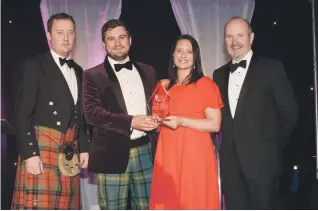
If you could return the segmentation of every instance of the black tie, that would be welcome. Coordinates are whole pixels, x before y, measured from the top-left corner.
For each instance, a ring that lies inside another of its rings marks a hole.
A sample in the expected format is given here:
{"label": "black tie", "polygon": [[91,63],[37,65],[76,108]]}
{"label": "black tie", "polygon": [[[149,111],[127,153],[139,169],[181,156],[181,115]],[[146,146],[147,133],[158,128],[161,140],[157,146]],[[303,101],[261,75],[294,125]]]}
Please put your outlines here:
{"label": "black tie", "polygon": [[67,60],[66,58],[63,59],[59,57],[60,65],[62,66],[66,63],[70,69],[71,68],[74,67],[74,60],[70,59],[71,60]]}
{"label": "black tie", "polygon": [[127,69],[132,70],[132,63],[133,62],[129,61],[123,64],[115,64],[114,67],[116,72],[117,70],[117,72],[121,70],[122,68],[126,68]]}
{"label": "black tie", "polygon": [[233,62],[230,66],[231,73],[235,72],[236,71],[238,67],[246,68],[246,60],[242,60],[238,63],[234,63],[233,65]]}

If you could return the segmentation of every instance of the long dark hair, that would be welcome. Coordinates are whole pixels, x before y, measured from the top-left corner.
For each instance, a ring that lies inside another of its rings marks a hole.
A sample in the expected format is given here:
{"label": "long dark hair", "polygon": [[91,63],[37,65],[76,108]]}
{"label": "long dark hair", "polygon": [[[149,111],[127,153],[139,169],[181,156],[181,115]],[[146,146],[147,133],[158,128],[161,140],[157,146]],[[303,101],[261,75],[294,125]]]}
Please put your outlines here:
{"label": "long dark hair", "polygon": [[176,84],[178,78],[177,69],[177,68],[174,63],[174,59],[173,55],[178,41],[181,40],[189,40],[192,45],[193,59],[193,65],[191,69],[189,77],[188,84],[193,83],[197,81],[202,77],[204,76],[202,68],[200,52],[200,49],[197,41],[191,35],[185,34],[179,37],[174,43],[171,49],[170,59],[168,69],[168,77],[170,81],[169,88],[170,88]]}

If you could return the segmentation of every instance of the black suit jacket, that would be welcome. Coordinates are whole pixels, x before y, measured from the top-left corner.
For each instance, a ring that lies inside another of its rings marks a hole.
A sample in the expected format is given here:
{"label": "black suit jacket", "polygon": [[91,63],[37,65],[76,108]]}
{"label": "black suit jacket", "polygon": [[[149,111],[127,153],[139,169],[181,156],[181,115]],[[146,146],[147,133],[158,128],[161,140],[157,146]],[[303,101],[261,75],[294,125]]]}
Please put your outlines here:
{"label": "black suit jacket", "polygon": [[64,133],[73,126],[75,122],[70,121],[76,116],[76,128],[76,135],[79,135],[80,152],[88,152],[90,139],[86,125],[84,116],[81,110],[81,86],[83,70],[79,65],[75,64],[74,70],[76,74],[78,86],[78,102],[79,114],[74,113],[75,109],[74,102],[70,90],[62,73],[58,66],[55,62],[50,52],[46,54],[37,56],[37,57],[27,60],[22,67],[21,77],[15,103],[15,122],[17,134],[17,140],[19,152],[23,161],[33,156],[39,156],[40,154],[36,138],[34,126],[39,125],[48,127]]}
{"label": "black suit jacket", "polygon": [[[132,144],[132,140],[130,140],[131,130],[131,123],[133,116],[127,114],[127,110],[121,88],[118,80],[106,56],[105,62],[84,72],[83,79],[83,100],[84,112],[88,123],[94,127],[92,141],[90,149],[90,157],[87,171],[99,173],[122,173],[126,170],[129,158],[130,149]],[[136,68],[142,80],[143,85],[147,103],[157,82],[155,71],[151,66],[137,62],[132,63]],[[155,133],[148,132],[147,134],[154,148],[156,145],[156,140]]]}
{"label": "black suit jacket", "polygon": [[296,102],[291,85],[284,71],[282,64],[275,60],[253,55],[244,81],[242,86],[233,120],[229,106],[228,91],[228,86],[230,70],[230,62],[214,72],[213,78],[220,88],[221,94],[225,105],[222,111],[222,141],[220,151],[221,159],[229,159],[228,155],[232,152],[236,153],[243,172],[250,178],[261,178],[273,176],[279,174],[281,164],[282,150],[286,145],[293,130],[297,123],[297,117],[298,111]]}

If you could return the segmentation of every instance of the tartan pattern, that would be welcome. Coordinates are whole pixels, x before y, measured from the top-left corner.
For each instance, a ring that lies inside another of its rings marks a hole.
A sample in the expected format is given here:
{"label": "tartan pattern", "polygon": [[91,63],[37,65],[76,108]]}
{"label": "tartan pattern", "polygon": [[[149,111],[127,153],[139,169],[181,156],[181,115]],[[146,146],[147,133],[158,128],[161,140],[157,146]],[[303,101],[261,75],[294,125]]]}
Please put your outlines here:
{"label": "tartan pattern", "polygon": [[65,135],[53,129],[41,126],[35,127],[36,136],[40,152],[40,156],[43,164],[44,173],[39,175],[28,174],[25,162],[21,162],[21,158],[19,156],[17,167],[16,180],[11,210],[12,209],[43,209],[48,210],[57,209],[61,209],[65,210],[70,209],[81,209],[80,194],[80,180],[79,175],[72,177],[62,176],[58,168],[58,160],[59,144],[56,142],[65,143],[70,142],[74,139],[75,126],[73,129],[69,129]]}
{"label": "tartan pattern", "polygon": [[130,155],[128,165],[125,173],[119,174],[97,174],[98,194],[100,209],[121,210],[127,209],[128,192],[131,191],[131,208],[134,210],[149,209],[149,200],[153,166],[152,161],[151,145],[149,142],[148,144],[136,147],[130,149]]}

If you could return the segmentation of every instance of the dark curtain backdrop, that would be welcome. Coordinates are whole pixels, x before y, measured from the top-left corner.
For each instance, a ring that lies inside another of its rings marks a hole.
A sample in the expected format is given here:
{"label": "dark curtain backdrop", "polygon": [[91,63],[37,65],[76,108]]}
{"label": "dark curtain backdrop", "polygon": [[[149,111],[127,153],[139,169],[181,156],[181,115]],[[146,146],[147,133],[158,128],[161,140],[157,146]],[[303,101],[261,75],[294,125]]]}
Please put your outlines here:
{"label": "dark curtain backdrop", "polygon": [[[282,189],[282,196],[291,205],[299,209],[309,207],[311,203],[310,193],[315,190],[313,183],[315,179],[315,159],[311,156],[315,156],[314,129],[314,92],[309,89],[313,86],[311,13],[309,1],[299,0],[256,0],[256,5],[252,21],[252,26],[256,35],[253,47],[255,53],[281,60],[284,64],[288,75],[293,85],[298,101],[300,109],[300,118],[299,125],[284,153],[285,163],[285,171],[281,185]],[[43,27],[39,6],[40,0],[3,0],[1,9],[2,15],[1,21],[2,27],[1,41],[2,45],[1,64],[1,117],[6,118],[14,125],[12,117],[15,88],[18,82],[20,67],[23,61],[27,58],[48,51],[48,47]],[[180,32],[171,8],[169,0],[152,1],[146,0],[134,1],[130,0],[123,0],[122,12],[120,18],[125,21],[131,30],[133,39],[131,54],[134,59],[154,66],[157,71],[158,78],[163,78],[167,76],[167,68],[172,41],[179,36]],[[14,136],[2,137],[2,169],[1,173],[2,209],[9,209],[12,197],[12,187],[14,182],[15,170],[14,162],[17,158],[17,154]],[[289,190],[292,180],[293,168],[296,164],[300,166],[299,173],[299,188],[296,196],[289,195]],[[144,54],[150,50],[151,53]]]}

